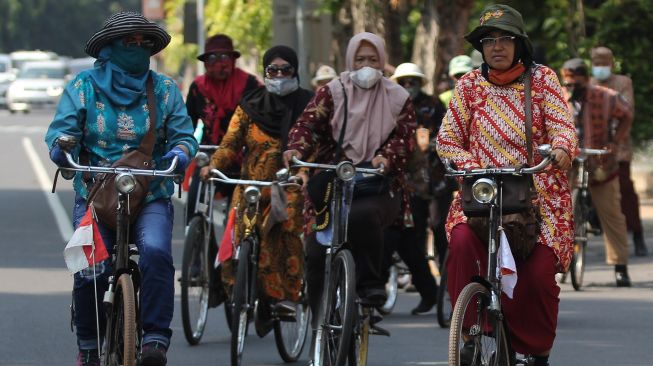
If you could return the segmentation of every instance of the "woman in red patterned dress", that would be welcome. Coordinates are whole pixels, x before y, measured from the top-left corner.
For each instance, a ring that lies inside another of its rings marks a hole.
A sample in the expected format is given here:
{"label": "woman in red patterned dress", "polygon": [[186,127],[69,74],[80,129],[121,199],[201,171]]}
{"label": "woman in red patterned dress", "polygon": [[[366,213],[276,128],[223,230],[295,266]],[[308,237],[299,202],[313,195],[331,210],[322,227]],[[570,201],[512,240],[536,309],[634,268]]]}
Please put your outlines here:
{"label": "woman in red patterned dress", "polygon": [[[532,63],[532,46],[525,32],[521,14],[506,5],[493,5],[484,10],[479,26],[465,37],[477,50],[482,51],[484,62],[481,68],[468,73],[458,81],[447,113],[437,138],[439,156],[453,161],[460,170],[491,166],[518,166],[526,163],[524,78],[531,77],[533,149],[542,144],[551,144],[554,166],[533,176],[542,220],[537,244],[529,257],[523,260],[516,259],[518,279],[512,299],[502,294],[503,308],[511,335],[513,351],[535,357],[535,365],[547,365],[550,351],[555,337],[560,289],[555,280],[555,274],[567,270],[573,251],[573,226],[570,190],[566,175],[577,146],[576,132],[556,74],[550,68]],[[450,210],[447,225],[450,242],[447,269],[452,305],[473,276],[484,276],[487,271],[487,248],[471,229],[461,208],[460,194],[457,194]],[[535,164],[542,160],[534,154]]]}

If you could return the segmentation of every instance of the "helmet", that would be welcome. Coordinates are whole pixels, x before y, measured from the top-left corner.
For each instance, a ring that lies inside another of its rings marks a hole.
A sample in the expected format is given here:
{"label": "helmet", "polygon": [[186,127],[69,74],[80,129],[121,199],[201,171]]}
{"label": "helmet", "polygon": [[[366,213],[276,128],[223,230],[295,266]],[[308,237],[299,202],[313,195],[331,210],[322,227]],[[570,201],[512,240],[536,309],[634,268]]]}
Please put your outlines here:
{"label": "helmet", "polygon": [[316,87],[318,82],[324,80],[330,80],[335,78],[339,76],[337,74],[335,70],[335,69],[330,66],[326,65],[321,65],[317,70],[315,76],[312,80],[312,85]]}
{"label": "helmet", "polygon": [[426,75],[424,74],[419,66],[413,63],[403,63],[398,65],[394,73],[390,78],[391,80],[395,81],[399,78],[404,77],[418,77],[426,80]]}
{"label": "helmet", "polygon": [[472,59],[468,56],[464,55],[460,55],[451,59],[449,66],[449,73],[448,71],[449,76],[459,75],[461,74],[465,74],[473,70]]}

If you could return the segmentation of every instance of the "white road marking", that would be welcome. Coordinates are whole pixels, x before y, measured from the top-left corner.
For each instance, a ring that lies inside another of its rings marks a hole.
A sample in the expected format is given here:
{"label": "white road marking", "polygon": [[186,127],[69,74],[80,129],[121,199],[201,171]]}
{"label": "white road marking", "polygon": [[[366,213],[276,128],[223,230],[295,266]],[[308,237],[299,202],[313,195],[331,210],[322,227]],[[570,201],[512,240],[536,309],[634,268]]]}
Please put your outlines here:
{"label": "white road marking", "polygon": [[58,195],[51,193],[52,182],[49,177],[47,172],[41,160],[38,156],[32,142],[29,138],[25,137],[22,139],[23,146],[29,159],[30,160],[39,183],[53,214],[61,235],[64,242],[68,242],[73,233],[72,223]]}
{"label": "white road marking", "polygon": [[17,132],[23,134],[39,134],[44,135],[48,128],[41,126],[36,126],[14,125],[8,125],[6,126],[0,126],[0,133],[12,133]]}

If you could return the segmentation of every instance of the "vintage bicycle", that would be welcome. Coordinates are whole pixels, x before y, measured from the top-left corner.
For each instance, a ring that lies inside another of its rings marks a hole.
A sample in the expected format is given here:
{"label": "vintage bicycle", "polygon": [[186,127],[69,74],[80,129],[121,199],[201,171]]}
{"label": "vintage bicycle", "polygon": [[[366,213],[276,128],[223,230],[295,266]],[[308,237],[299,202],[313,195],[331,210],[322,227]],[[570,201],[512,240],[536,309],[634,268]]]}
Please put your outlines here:
{"label": "vintage bicycle", "polygon": [[[69,167],[61,167],[56,171],[52,192],[55,192],[57,178],[60,173],[66,179],[71,179],[76,172],[116,174],[114,187],[118,193],[118,207],[116,213],[117,224],[116,229],[116,238],[110,258],[112,271],[108,280],[109,288],[104,294],[103,301],[106,317],[106,330],[103,342],[99,347],[102,364],[106,366],[136,366],[142,339],[142,325],[140,316],[139,293],[141,277],[138,265],[134,258],[139,253],[136,245],[129,243],[129,195],[133,190],[136,184],[135,176],[170,177],[180,177],[174,173],[178,160],[177,156],[173,159],[168,169],[162,170],[147,170],[128,168],[81,165],[76,162],[69,152],[65,152]],[[100,316],[96,313],[96,318]]]}
{"label": "vintage bicycle", "polygon": [[335,171],[331,208],[332,216],[332,238],[326,251],[324,285],[324,291],[318,317],[319,321],[315,337],[315,345],[312,356],[313,366],[340,366],[345,364],[363,366],[367,364],[369,341],[369,335],[376,334],[389,336],[388,332],[374,325],[381,319],[374,311],[377,305],[358,298],[356,294],[356,275],[354,258],[347,244],[347,226],[349,210],[352,199],[354,178],[357,173],[372,174],[382,174],[383,166],[376,168],[358,168],[348,161],[343,161],[336,165],[311,163],[305,162],[293,157],[293,169],[302,167]]}
{"label": "vintage bicycle", "polygon": [[[473,198],[479,203],[487,207],[489,219],[489,239],[487,272],[485,278],[476,279],[464,287],[459,296],[455,305],[451,321],[449,338],[448,357],[450,366],[475,365],[507,366],[518,364],[526,364],[527,360],[516,360],[509,342],[508,330],[502,310],[501,297],[502,291],[501,274],[498,270],[498,253],[501,229],[503,178],[509,175],[529,175],[542,171],[550,162],[550,145],[541,145],[537,150],[544,159],[532,168],[497,168],[475,169],[469,171],[455,170],[446,161],[447,175],[454,177],[471,177],[476,179],[472,190]],[[473,344],[473,349],[467,348],[464,344]]]}
{"label": "vintage bicycle", "polygon": [[[280,187],[299,186],[292,178],[288,178],[287,170],[283,169],[277,173],[278,180],[274,182],[238,179],[229,178],[224,173],[217,169],[212,169],[209,181],[227,184],[247,186],[243,192],[246,205],[241,217],[245,225],[244,234],[234,252],[236,276],[230,301],[230,305],[232,313],[231,366],[241,365],[248,325],[251,320],[258,321],[259,317],[254,314],[264,310],[260,307],[270,305],[260,299],[258,293],[258,269],[260,245],[259,234],[256,227],[257,222],[260,218],[259,201],[262,187],[270,187],[277,183]],[[304,290],[298,300],[290,310],[285,303],[282,307],[275,306],[270,309],[270,314],[273,324],[275,342],[281,358],[286,362],[293,362],[297,361],[302,352],[309,326],[309,309]]]}

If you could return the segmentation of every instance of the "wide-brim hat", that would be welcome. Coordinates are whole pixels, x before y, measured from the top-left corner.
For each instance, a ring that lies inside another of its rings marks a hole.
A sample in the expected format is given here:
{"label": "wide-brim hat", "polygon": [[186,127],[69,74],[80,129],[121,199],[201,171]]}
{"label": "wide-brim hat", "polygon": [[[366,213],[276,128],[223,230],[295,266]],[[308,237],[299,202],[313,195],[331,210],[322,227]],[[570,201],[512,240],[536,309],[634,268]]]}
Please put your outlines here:
{"label": "wide-brim hat", "polygon": [[398,65],[393,74],[390,78],[391,80],[395,81],[400,78],[407,77],[416,77],[421,79],[425,81],[427,78],[419,66],[413,63],[403,63]]}
{"label": "wide-brim hat", "polygon": [[533,47],[529,38],[525,31],[522,15],[515,9],[506,5],[498,4],[489,6],[483,10],[480,17],[478,26],[464,37],[475,49],[482,53],[482,47],[480,40],[486,36],[490,32],[494,30],[501,30],[509,33],[521,39],[529,55],[533,56]]}
{"label": "wide-brim hat", "polygon": [[110,16],[106,21],[102,28],[93,35],[87,42],[85,48],[85,52],[92,57],[97,58],[102,48],[112,40],[121,38],[134,33],[140,33],[155,43],[151,50],[151,55],[155,55],[166,47],[170,43],[171,37],[162,27],[155,23],[148,20],[141,14],[134,12],[120,12]]}
{"label": "wide-brim hat", "polygon": [[231,54],[235,59],[241,56],[240,52],[236,51],[234,48],[232,39],[228,36],[223,34],[216,34],[216,35],[209,37],[205,42],[204,52],[196,58],[201,61],[203,61],[210,55],[216,53],[224,53]]}
{"label": "wide-brim hat", "polygon": [[331,80],[338,77],[338,76],[334,68],[330,66],[326,65],[321,65],[317,70],[315,76],[312,80],[312,86],[316,86],[319,81],[327,80]]}
{"label": "wide-brim hat", "polygon": [[468,73],[474,69],[471,57],[464,55],[458,55],[450,60],[449,64],[449,68],[448,75],[451,76],[459,75]]}

